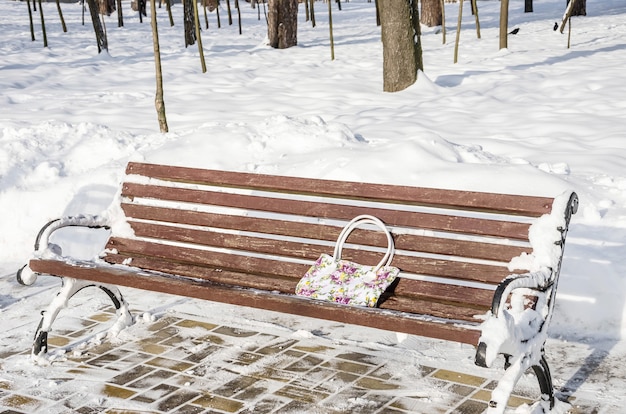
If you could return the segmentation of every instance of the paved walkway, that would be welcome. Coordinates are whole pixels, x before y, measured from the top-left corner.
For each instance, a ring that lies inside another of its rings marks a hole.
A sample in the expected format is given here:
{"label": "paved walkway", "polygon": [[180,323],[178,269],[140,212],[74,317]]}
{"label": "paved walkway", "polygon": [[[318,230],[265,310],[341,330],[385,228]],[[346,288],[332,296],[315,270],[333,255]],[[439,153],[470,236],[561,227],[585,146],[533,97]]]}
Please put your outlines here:
{"label": "paved walkway", "polygon": [[[0,413],[288,413],[483,413],[495,382],[490,370],[475,369],[471,374],[441,367],[433,358],[406,364],[416,359],[407,357],[406,351],[335,342],[306,333],[276,334],[260,325],[258,330],[215,323],[220,317],[203,318],[178,312],[170,312],[155,321],[148,316],[135,331],[94,345],[80,341],[100,324],[114,317],[112,308],[102,307],[89,316],[60,318],[49,343],[53,356],[60,349],[68,349],[63,359],[43,367],[35,366],[29,359],[29,350],[0,352]],[[538,397],[534,377],[525,378],[509,403],[511,407],[532,403]],[[593,402],[578,399],[573,413],[599,412]],[[20,369],[26,378],[19,381]]]}

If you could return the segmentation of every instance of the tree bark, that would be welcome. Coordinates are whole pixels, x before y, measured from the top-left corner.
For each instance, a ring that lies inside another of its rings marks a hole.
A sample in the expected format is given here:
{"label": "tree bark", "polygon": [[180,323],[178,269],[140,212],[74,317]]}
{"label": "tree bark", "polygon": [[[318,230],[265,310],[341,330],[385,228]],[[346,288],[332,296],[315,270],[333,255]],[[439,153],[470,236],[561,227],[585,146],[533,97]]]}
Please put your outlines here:
{"label": "tree bark", "polygon": [[439,26],[443,24],[442,11],[442,5],[441,0],[422,0],[421,5],[421,23],[429,27]]}
{"label": "tree bark", "polygon": [[500,49],[508,48],[508,20],[509,0],[501,0],[500,20],[500,24],[499,43]]}
{"label": "tree bark", "polygon": [[[571,16],[586,16],[586,0],[576,0],[572,11]],[[569,0],[567,2],[569,5]]]}
{"label": "tree bark", "polygon": [[268,35],[270,46],[274,48],[285,49],[297,45],[297,22],[298,0],[268,0]]}
{"label": "tree bark", "polygon": [[155,106],[157,113],[161,133],[167,133],[168,131],[164,101],[163,96],[163,88],[162,73],[159,42],[157,21],[156,16],[156,4],[155,0],[151,0],[151,19],[153,40],[153,44],[155,63],[156,83]]}
{"label": "tree bark", "polygon": [[62,26],[63,32],[66,33],[67,31],[67,29],[65,21],[63,16],[62,11],[59,0],[56,0],[56,4],[60,19]]}
{"label": "tree bark", "polygon": [[183,4],[184,12],[183,10],[184,25],[185,47],[195,44],[196,38],[195,23],[195,19],[193,3],[194,0],[183,0]]}
{"label": "tree bark", "polygon": [[117,0],[118,21],[118,27],[122,27],[124,26],[123,19],[123,15],[122,4],[121,0]]}
{"label": "tree bark", "polygon": [[100,53],[104,50],[108,50],[108,44],[105,32],[102,25],[98,12],[99,10],[96,0],[86,0],[87,4],[88,4],[94,30],[96,37],[98,48],[98,53]]}
{"label": "tree bark", "polygon": [[529,12],[533,12],[533,0],[525,0],[525,7],[524,12],[528,13]]}
{"label": "tree bark", "polygon": [[417,0],[380,0],[379,5],[381,24],[381,32],[383,47],[383,89],[387,92],[395,92],[405,89],[417,81],[417,73],[421,63],[421,51],[419,31],[419,17]]}

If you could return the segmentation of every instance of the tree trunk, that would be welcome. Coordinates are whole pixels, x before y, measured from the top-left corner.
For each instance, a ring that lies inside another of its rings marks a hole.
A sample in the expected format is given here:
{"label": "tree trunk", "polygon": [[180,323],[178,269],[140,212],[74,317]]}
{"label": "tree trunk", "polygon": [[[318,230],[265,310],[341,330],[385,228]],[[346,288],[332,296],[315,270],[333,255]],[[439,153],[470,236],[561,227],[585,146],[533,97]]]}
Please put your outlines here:
{"label": "tree trunk", "polygon": [[387,92],[394,92],[403,90],[417,81],[417,73],[420,68],[421,52],[419,30],[419,17],[417,0],[383,0],[378,3],[381,22],[381,34],[383,46],[383,89]]}
{"label": "tree trunk", "polygon": [[163,88],[162,73],[159,42],[157,21],[156,16],[156,7],[155,0],[151,0],[151,18],[155,64],[156,83],[155,106],[157,113],[161,133],[167,133],[168,131],[164,101],[163,96]]}
{"label": "tree trunk", "polygon": [[34,24],[33,20],[32,11],[30,3],[30,0],[26,0],[28,8],[28,12],[29,16],[30,26],[31,40],[33,41],[37,40],[35,39],[34,28]]}
{"label": "tree trunk", "polygon": [[184,27],[185,43],[185,47],[195,44],[196,39],[195,30],[195,20],[193,2],[194,0],[183,0],[183,6],[184,10],[183,14],[184,18]]}
{"label": "tree trunk", "polygon": [[508,48],[508,20],[509,0],[501,0],[500,20],[500,24],[499,43],[500,49]]}
{"label": "tree trunk", "polygon": [[88,4],[93,26],[97,41],[98,49],[99,54],[104,50],[108,50],[108,44],[105,32],[102,25],[98,12],[99,10],[96,0],[86,0],[87,4]]}
{"label": "tree trunk", "polygon": [[421,5],[421,23],[429,27],[439,26],[443,24],[442,11],[442,5],[441,0],[422,0]]}
{"label": "tree trunk", "polygon": [[533,0],[525,0],[525,7],[524,12],[528,13],[529,12],[533,12]]}
{"label": "tree trunk", "polygon": [[56,4],[60,19],[62,26],[63,31],[64,33],[67,32],[67,28],[65,22],[59,0],[56,0]]}
{"label": "tree trunk", "polygon": [[123,19],[123,15],[122,4],[121,0],[117,0],[118,21],[118,27],[122,27],[124,26]]}
{"label": "tree trunk", "polygon": [[268,35],[270,46],[274,48],[285,49],[297,45],[297,22],[298,0],[268,0]]}
{"label": "tree trunk", "polygon": [[[572,11],[571,16],[586,16],[586,0],[576,0]],[[569,4],[569,0],[567,2],[567,4]]]}

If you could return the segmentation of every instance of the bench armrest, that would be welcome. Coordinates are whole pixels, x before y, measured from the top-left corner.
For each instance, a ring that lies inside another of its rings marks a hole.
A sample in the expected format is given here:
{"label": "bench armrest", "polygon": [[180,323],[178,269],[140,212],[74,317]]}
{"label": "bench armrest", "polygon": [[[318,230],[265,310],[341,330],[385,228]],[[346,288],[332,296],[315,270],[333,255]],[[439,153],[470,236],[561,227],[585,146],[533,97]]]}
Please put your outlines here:
{"label": "bench armrest", "polygon": [[[109,219],[99,215],[79,215],[77,216],[69,216],[49,221],[49,222],[42,227],[37,236],[34,247],[36,254],[44,252],[48,248],[50,236],[57,230],[62,228],[69,227],[103,228],[110,229]],[[42,238],[44,242],[42,250]]]}
{"label": "bench armrest", "polygon": [[[76,216],[69,216],[56,219],[50,221],[43,226],[38,233],[35,241],[33,257],[37,258],[49,256],[59,256],[62,254],[59,246],[50,243],[49,240],[52,234],[57,230],[67,227],[82,227],[95,229],[99,228],[110,229],[111,226],[108,218],[100,215],[78,215]],[[37,280],[37,275],[31,271],[27,264],[17,271],[16,276],[17,281],[23,285],[31,285]]]}
{"label": "bench armrest", "polygon": [[[493,298],[491,312],[489,312],[485,321],[481,326],[482,334],[479,341],[475,359],[475,363],[480,366],[487,367],[491,366],[497,355],[501,354],[515,356],[523,352],[527,345],[541,335],[545,335],[545,327],[549,317],[549,312],[555,278],[552,269],[545,268],[540,271],[522,274],[513,274],[503,280],[497,288]],[[532,298],[533,303],[527,303]]]}
{"label": "bench armrest", "polygon": [[515,274],[511,275],[502,281],[497,287],[492,300],[491,314],[497,317],[501,317],[511,294],[517,289],[529,289],[537,291],[544,292],[554,284],[554,272],[549,268],[545,268],[540,271],[522,274]]}

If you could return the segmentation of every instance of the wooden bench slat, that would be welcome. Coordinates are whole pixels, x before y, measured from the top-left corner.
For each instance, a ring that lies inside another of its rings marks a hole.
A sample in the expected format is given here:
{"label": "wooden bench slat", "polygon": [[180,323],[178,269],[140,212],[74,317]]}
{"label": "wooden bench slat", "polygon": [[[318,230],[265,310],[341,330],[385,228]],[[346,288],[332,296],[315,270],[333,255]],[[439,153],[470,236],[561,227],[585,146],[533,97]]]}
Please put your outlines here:
{"label": "wooden bench slat", "polygon": [[135,174],[165,180],[206,185],[286,192],[298,194],[323,194],[333,197],[349,198],[370,201],[392,201],[400,203],[436,206],[450,206],[463,209],[488,210],[538,217],[551,211],[552,203],[551,198],[436,189],[393,185],[373,184],[304,178],[254,174],[250,173],[232,172],[138,163],[130,162],[127,167],[126,174]]}
{"label": "wooden bench slat", "polygon": [[[228,230],[235,230],[285,236],[308,238],[335,242],[342,228],[309,223],[297,222],[288,222],[279,220],[211,213],[123,203],[122,208],[128,218],[135,219],[175,223],[184,225],[212,227]],[[531,247],[525,247],[437,237],[408,234],[394,234],[394,242],[397,250],[420,251],[426,253],[499,261],[504,257],[512,258],[532,251]],[[366,244],[361,231],[357,230],[350,236],[350,240],[360,244]],[[384,235],[377,233],[377,240],[376,245],[383,245]],[[136,228],[140,225],[136,222],[131,222],[132,226]]]}
{"label": "wooden bench slat", "polygon": [[380,309],[392,310],[409,313],[415,313],[415,309],[419,309],[425,315],[430,315],[439,318],[468,322],[476,324],[480,322],[479,316],[484,314],[489,308],[479,310],[474,308],[464,307],[455,304],[427,301],[428,300],[392,296],[380,304]]}
{"label": "wooden bench slat", "polygon": [[275,213],[290,214],[331,219],[349,220],[361,214],[370,214],[377,217],[390,226],[404,226],[439,231],[508,238],[519,240],[528,240],[528,234],[529,224],[498,220],[491,220],[469,217],[460,217],[448,215],[401,211],[359,206],[310,202],[301,200],[287,200],[260,196],[252,198],[248,195],[196,190],[192,189],[167,187],[130,183],[124,183],[122,193],[126,197],[141,197],[178,202],[193,203]]}
{"label": "wooden bench slat", "polygon": [[[249,238],[236,235],[220,235],[219,239],[239,240],[239,243],[223,243],[227,247],[247,247],[240,255],[202,250],[195,248],[161,244],[148,241],[114,238],[110,240],[108,248],[124,253],[158,257],[175,261],[208,265],[258,273],[278,274],[279,269],[284,274],[299,278],[304,274],[310,265],[292,263],[266,258],[247,257],[250,252],[270,254],[278,249],[287,257],[306,259],[313,261],[322,253],[332,254],[332,248],[328,247],[273,240]],[[496,284],[511,273],[505,267],[430,258],[405,256],[396,253],[392,263],[404,272],[484,283]],[[375,265],[382,259],[382,253],[345,248],[341,258],[368,265]],[[216,243],[217,247],[222,247],[221,243]],[[175,237],[168,240],[176,240]]]}
{"label": "wooden bench slat", "polygon": [[121,264],[126,262],[131,259],[130,266],[135,266],[142,269],[182,276],[197,279],[202,279],[221,284],[246,288],[261,290],[281,292],[286,294],[295,292],[297,282],[294,278],[282,277],[279,275],[254,275],[230,270],[218,269],[209,266],[205,267],[191,264],[170,261],[163,259],[148,257],[137,257],[117,254],[108,256],[104,259],[111,264]]}
{"label": "wooden bench slat", "polygon": [[257,275],[303,275],[311,265],[291,262],[273,260],[262,258],[218,252],[208,252],[195,249],[146,242],[135,240],[112,238],[107,245],[107,249],[115,249],[120,253],[135,256],[153,257],[186,264],[195,263],[202,266],[209,266],[226,270],[236,270],[242,272],[247,272]]}
{"label": "wooden bench slat", "polygon": [[486,310],[490,308],[492,303],[493,294],[492,290],[449,284],[438,283],[422,280],[403,279],[394,290],[395,296],[403,296],[419,298],[427,298],[431,300],[445,300],[461,304],[466,304],[470,307],[481,310]]}
{"label": "wooden bench slat", "polygon": [[[143,269],[200,279],[204,279],[221,284],[272,291],[276,291],[286,294],[293,294],[299,279],[287,276],[273,275],[252,275],[239,272],[170,261],[156,258],[138,257],[123,255],[111,255],[106,257],[106,261],[115,264],[121,264],[131,258],[130,265]],[[401,279],[393,291],[388,293],[393,297],[401,298],[405,304],[411,301],[428,301],[432,303],[454,303],[472,309],[473,314],[482,313],[490,308],[493,291],[452,285],[447,285],[447,288],[438,283],[417,280]],[[431,314],[419,307],[413,306],[412,310],[413,314],[418,308],[426,314]]]}

